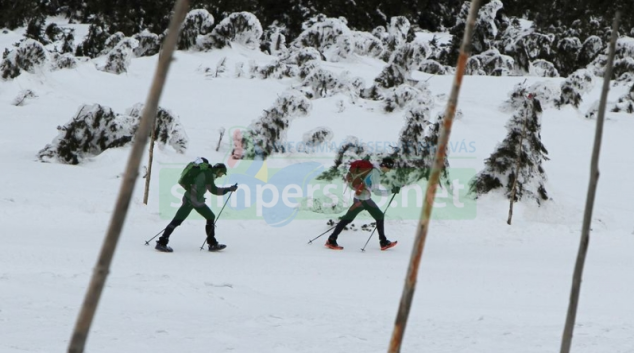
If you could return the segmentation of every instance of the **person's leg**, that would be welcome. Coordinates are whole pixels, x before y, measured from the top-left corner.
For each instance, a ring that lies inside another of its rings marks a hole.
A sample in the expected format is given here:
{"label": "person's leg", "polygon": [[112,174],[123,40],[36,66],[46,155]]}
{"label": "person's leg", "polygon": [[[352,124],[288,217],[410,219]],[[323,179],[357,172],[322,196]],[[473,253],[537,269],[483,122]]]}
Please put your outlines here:
{"label": "person's leg", "polygon": [[170,236],[176,227],[180,226],[184,220],[188,217],[193,208],[191,204],[188,200],[186,194],[183,198],[182,203],[176,214],[172,220],[168,225],[161,236],[157,242],[162,245],[167,245],[169,241]]}
{"label": "person's leg", "polygon": [[347,212],[342,218],[335,228],[333,232],[329,237],[329,242],[335,244],[338,236],[345,227],[346,225],[350,224],[363,209],[363,205],[361,201],[357,199],[354,199],[353,203]]}
{"label": "person's leg", "polygon": [[370,200],[363,201],[363,205],[364,209],[368,211],[373,218],[375,218],[377,231],[379,235],[379,240],[381,244],[386,243],[387,239],[384,232],[384,214],[376,204],[373,200],[369,199]]}
{"label": "person's leg", "polygon": [[207,237],[207,243],[210,245],[214,245],[218,244],[218,243],[215,237],[215,215],[207,205],[203,204],[204,205],[194,208],[198,213],[205,218],[207,222],[206,221],[205,229]]}

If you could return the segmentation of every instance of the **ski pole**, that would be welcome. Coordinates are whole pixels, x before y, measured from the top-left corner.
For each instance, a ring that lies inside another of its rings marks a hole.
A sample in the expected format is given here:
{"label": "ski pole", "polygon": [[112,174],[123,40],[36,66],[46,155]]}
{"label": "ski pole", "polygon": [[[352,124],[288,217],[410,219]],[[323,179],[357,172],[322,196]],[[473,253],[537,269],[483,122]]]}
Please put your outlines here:
{"label": "ski pole", "polygon": [[163,232],[164,232],[165,228],[164,229],[160,231],[154,236],[150,239],[146,241],[145,240],[145,245],[149,245],[150,241],[151,241],[158,236]]}
{"label": "ski pole", "polygon": [[[375,227],[371,234],[367,240],[364,246],[361,250],[363,253],[365,250],[365,248],[369,242],[377,228],[376,224]],[[383,213],[385,217],[385,215],[391,203],[396,195],[396,193],[395,193],[390,200]]]}
{"label": "ski pole", "polygon": [[[216,225],[216,224],[226,205],[231,197],[233,193],[233,191],[231,191],[229,196],[225,202],[218,215],[214,221],[213,226],[215,229]],[[206,238],[205,240],[202,245],[201,244],[200,250],[203,250],[206,242]],[[236,183],[235,185],[237,185]]]}
{"label": "ski pole", "polygon": [[331,230],[335,228],[337,226],[335,225],[324,232],[320,234],[320,235],[310,240],[309,240],[308,244],[312,244],[313,241],[319,238],[330,231]]}

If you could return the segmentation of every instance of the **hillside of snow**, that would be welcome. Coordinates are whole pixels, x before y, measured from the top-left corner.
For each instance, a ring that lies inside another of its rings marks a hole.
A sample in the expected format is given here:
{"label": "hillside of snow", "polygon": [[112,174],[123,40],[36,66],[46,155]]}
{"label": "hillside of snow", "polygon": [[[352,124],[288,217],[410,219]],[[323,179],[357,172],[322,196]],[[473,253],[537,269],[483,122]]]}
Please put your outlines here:
{"label": "hillside of snow", "polygon": [[[191,216],[171,237],[172,254],[160,253],[143,244],[168,224],[172,214],[164,214],[159,201],[172,193],[159,183],[173,182],[173,172],[199,156],[229,165],[229,176],[219,184],[230,184],[249,161],[231,162],[231,129],[247,127],[283,93],[299,85],[298,79],[236,79],[236,63],[271,63],[275,58],[239,45],[220,50],[176,52],[160,104],[179,118],[190,142],[185,153],[178,153],[170,146],[155,149],[148,206],[143,204],[143,170],[139,177],[108,280],[86,345],[89,352],[238,352],[243,353],[386,352],[411,251],[418,219],[398,205],[387,210],[386,235],[400,244],[387,251],[380,251],[375,233],[365,252],[360,252],[370,232],[346,230],[338,239],[345,251],[330,251],[323,246],[325,236],[308,245],[308,240],[327,230],[327,220],[342,214],[313,215],[304,207],[290,223],[275,227],[263,217],[241,217],[239,209],[227,206],[218,222],[217,239],[229,247],[219,254],[198,250],[204,239],[204,220]],[[121,113],[146,99],[158,55],[132,59],[127,74],[115,75],[95,69],[103,58],[79,63],[75,69],[24,73],[11,81],[0,81],[0,174],[3,254],[0,258],[0,352],[58,352],[66,349],[112,214],[130,147],[109,149],[79,165],[40,162],[36,155],[58,135],[57,127],[71,121],[82,104],[99,104]],[[472,200],[476,213],[464,219],[433,219],[420,269],[420,275],[403,346],[403,352],[558,352],[565,319],[575,258],[578,249],[596,121],[583,116],[599,99],[602,81],[596,76],[579,109],[546,107],[542,119],[542,140],[551,159],[543,165],[549,180],[546,187],[552,199],[539,205],[530,199],[516,204],[512,227],[506,224],[509,202],[499,193]],[[634,283],[632,279],[634,238],[631,136],[634,131],[633,115],[607,112],[603,139],[598,190],[573,345],[573,352],[634,352]],[[455,122],[451,137],[450,165],[476,173],[506,133],[505,123],[513,113],[499,109],[517,83],[545,81],[557,88],[564,78],[466,76],[457,108],[463,113]],[[380,102],[340,95],[312,100],[309,115],[292,120],[286,140],[300,142],[305,132],[324,126],[334,131],[333,142],[340,144],[349,136],[381,146],[396,143],[404,121],[404,110],[385,113]],[[322,62],[322,67],[336,74],[346,71],[370,84],[386,64],[378,59],[354,56],[349,62]],[[309,162],[331,167],[335,150],[314,155],[297,152],[272,155],[266,167],[278,169]],[[427,83],[437,102],[436,111],[443,111],[454,75],[438,76],[415,72],[413,78]],[[0,51],[20,39],[20,32],[0,33]],[[18,93],[29,88],[37,95],[19,107],[12,104]],[[214,68],[225,57],[227,70],[216,78],[206,74],[205,68]],[[613,102],[626,93],[630,87],[614,85],[608,99]],[[216,215],[224,200],[207,195]],[[369,223],[371,217],[364,212],[356,224]],[[216,152],[221,128],[228,130]],[[269,176],[258,175],[265,185]]]}

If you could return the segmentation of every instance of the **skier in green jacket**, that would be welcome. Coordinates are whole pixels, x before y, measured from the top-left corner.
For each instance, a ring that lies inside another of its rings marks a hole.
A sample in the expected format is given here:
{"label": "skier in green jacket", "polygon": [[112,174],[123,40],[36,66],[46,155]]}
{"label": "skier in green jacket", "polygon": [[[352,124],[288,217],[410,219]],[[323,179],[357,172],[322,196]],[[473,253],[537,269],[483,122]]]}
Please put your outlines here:
{"label": "skier in green jacket", "polygon": [[206,219],[206,224],[205,229],[207,237],[207,242],[209,251],[216,251],[224,249],[226,245],[218,243],[215,237],[215,215],[212,211],[205,203],[204,194],[208,191],[215,195],[221,196],[237,190],[237,184],[230,187],[218,187],[214,184],[216,178],[226,175],[227,169],[225,165],[220,163],[211,166],[206,158],[198,158],[196,161],[189,163],[182,173],[179,183],[185,190],[182,200],[182,204],[171,222],[170,222],[157,242],[155,249],[162,252],[173,252],[172,248],[168,246],[169,238],[175,228],[182,224],[193,209]]}

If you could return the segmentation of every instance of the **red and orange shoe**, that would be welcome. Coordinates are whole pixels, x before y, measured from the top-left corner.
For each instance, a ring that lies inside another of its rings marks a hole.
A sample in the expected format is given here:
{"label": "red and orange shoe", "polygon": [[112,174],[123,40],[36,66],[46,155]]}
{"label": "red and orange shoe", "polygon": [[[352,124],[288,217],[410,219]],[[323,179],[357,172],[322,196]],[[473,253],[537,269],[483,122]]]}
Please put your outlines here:
{"label": "red and orange shoe", "polygon": [[333,250],[343,250],[343,247],[338,245],[336,241],[334,241],[328,240],[325,244],[326,247]]}
{"label": "red and orange shoe", "polygon": [[381,251],[386,250],[395,246],[398,244],[398,241],[390,242],[392,241],[387,240],[383,242],[382,241],[380,245],[381,247]]}

